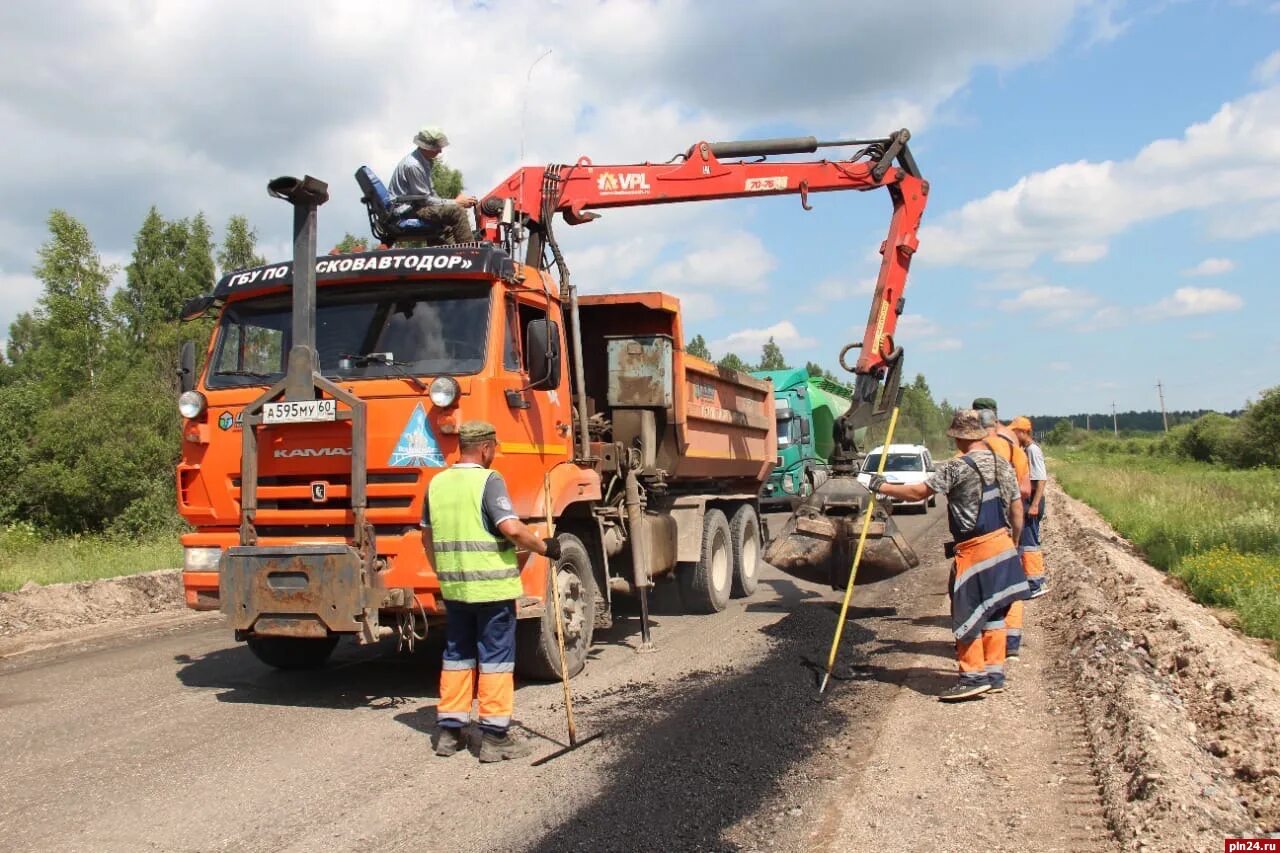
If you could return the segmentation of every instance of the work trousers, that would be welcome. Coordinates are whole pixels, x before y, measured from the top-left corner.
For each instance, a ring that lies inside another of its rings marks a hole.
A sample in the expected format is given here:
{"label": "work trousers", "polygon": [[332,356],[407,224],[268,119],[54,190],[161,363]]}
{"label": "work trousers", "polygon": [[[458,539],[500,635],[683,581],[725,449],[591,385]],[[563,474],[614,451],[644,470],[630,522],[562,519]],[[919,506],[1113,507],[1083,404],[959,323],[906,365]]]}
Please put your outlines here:
{"label": "work trousers", "polygon": [[[1019,551],[1032,593],[1036,591],[1045,584],[1045,570],[1041,540],[1041,523],[1044,509],[1042,501],[1040,514],[1033,516],[1024,511],[1024,524],[1019,543]],[[1024,504],[1024,510],[1028,508],[1030,504]]]}
{"label": "work trousers", "polygon": [[446,601],[446,641],[441,674],[437,721],[440,728],[464,728],[470,720],[473,700],[479,695],[479,729],[501,736],[507,732],[513,713],[516,615],[514,600],[487,603],[469,603]]}
{"label": "work trousers", "polygon": [[957,656],[961,680],[990,683],[994,687],[1003,687],[1005,682],[1005,665],[1008,635],[1004,618],[1006,611],[997,611],[991,614],[992,618],[984,624],[980,635],[971,639],[956,641]]}
{"label": "work trousers", "polygon": [[418,217],[440,229],[440,237],[424,241],[429,245],[448,245],[474,241],[475,237],[471,222],[469,210],[449,201],[449,203],[425,206],[415,211]]}

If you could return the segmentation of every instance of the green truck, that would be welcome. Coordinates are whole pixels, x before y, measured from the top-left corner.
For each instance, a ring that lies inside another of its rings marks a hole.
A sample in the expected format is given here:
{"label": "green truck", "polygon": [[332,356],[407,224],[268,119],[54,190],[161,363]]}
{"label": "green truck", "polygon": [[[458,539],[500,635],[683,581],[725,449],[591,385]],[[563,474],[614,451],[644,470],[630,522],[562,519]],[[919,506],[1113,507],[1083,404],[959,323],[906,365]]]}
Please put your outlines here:
{"label": "green truck", "polygon": [[774,388],[778,442],[778,454],[776,466],[761,490],[761,503],[779,503],[810,494],[825,481],[828,474],[828,458],[834,448],[833,421],[848,410],[852,402],[849,390],[836,382],[819,376],[811,376],[805,368],[753,372],[753,377],[772,381]]}

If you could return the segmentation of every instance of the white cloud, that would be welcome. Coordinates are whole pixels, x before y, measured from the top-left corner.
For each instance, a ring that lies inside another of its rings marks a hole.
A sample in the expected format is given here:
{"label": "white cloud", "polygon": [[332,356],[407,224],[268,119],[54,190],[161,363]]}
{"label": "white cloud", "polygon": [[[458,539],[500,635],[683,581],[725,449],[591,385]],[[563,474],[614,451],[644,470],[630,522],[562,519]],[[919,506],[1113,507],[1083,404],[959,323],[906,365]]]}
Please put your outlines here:
{"label": "white cloud", "polygon": [[1055,255],[1055,260],[1065,263],[1084,264],[1096,262],[1107,255],[1109,248],[1106,243],[1094,243],[1092,244],[1084,244],[1059,250]]}
{"label": "white cloud", "polygon": [[664,288],[677,285],[686,288],[714,288],[722,290],[762,291],[769,274],[778,263],[756,235],[745,232],[737,232],[710,238],[706,247],[692,250],[679,259],[659,265],[650,278],[653,287]]}
{"label": "white cloud", "polygon": [[[915,314],[905,314],[898,319],[896,330],[896,337],[903,341],[923,339],[937,335],[943,330],[936,322],[929,318]],[[863,330],[858,329],[859,336]]]}
{"label": "white cloud", "polygon": [[834,304],[842,303],[846,300],[874,294],[877,279],[873,276],[856,279],[841,277],[831,277],[824,279],[814,286],[805,303],[796,310],[800,313],[822,313],[831,311]]}
{"label": "white cloud", "polygon": [[1205,288],[1183,287],[1175,290],[1172,295],[1151,306],[1150,313],[1156,318],[1192,316],[1238,310],[1243,307],[1244,301],[1240,296],[1219,288]]}
{"label": "white cloud", "polygon": [[1006,312],[1020,312],[1027,311],[1043,313],[1049,321],[1057,322],[1077,317],[1098,305],[1100,301],[1098,297],[1088,292],[1056,285],[1043,285],[1030,288],[1020,293],[1016,298],[1002,302],[999,307]]}
{"label": "white cloud", "polygon": [[927,343],[922,346],[925,351],[948,351],[963,349],[963,343],[961,339],[957,338],[941,338]]}
{"label": "white cloud", "polygon": [[1182,275],[1186,276],[1205,277],[1221,275],[1230,272],[1235,269],[1235,262],[1226,258],[1207,258],[1195,266],[1182,271]]}
{"label": "white cloud", "polygon": [[1047,363],[1048,368],[1056,372],[1067,372],[1071,370],[1072,366],[1070,362],[1062,361],[1055,361]]}
{"label": "white cloud", "polygon": [[1254,79],[1261,83],[1266,84],[1280,78],[1280,50],[1276,50],[1269,55],[1256,66],[1253,73]]}
{"label": "white cloud", "polygon": [[[173,218],[203,210],[217,227],[235,212],[247,215],[267,245],[287,244],[290,215],[263,191],[268,177],[306,172],[329,180],[332,199],[320,212],[320,245],[332,245],[344,231],[367,232],[352,171],[365,162],[384,175],[408,151],[413,130],[424,122],[443,125],[454,141],[446,157],[467,176],[467,189],[481,194],[523,163],[572,162],[582,153],[602,162],[661,161],[698,140],[734,138],[761,126],[788,126],[825,136],[886,132],[906,121],[916,131],[981,68],[1010,69],[1049,56],[1090,1],[919,0],[868,27],[837,0],[814,2],[799,15],[786,3],[754,0],[735,8],[733,28],[718,5],[679,0],[518,4],[423,4],[417,0],[389,0],[369,6],[324,0],[304,5],[251,2],[180,4],[69,0],[53,16],[39,3],[0,3],[6,50],[0,52],[0,118],[8,161],[23,165],[0,173],[0,268],[29,267],[51,199],[85,222],[102,251],[125,255],[150,204]],[[589,284],[608,289],[614,261],[635,273],[659,251],[689,254],[679,215],[654,217],[652,233],[612,249],[603,223],[560,232],[575,269],[602,273]],[[387,57],[407,57],[428,44],[433,68],[467,68],[503,47],[479,74],[451,74],[447,85],[429,85],[421,75],[391,73]],[[705,255],[677,262],[679,269],[706,276]],[[758,56],[795,57],[804,61],[743,62]],[[92,150],[93,169],[68,169]],[[633,210],[617,218],[643,221]],[[896,68],[888,78],[870,69]]]}
{"label": "white cloud", "polygon": [[711,342],[708,347],[718,356],[731,352],[736,353],[750,361],[759,353],[766,342],[771,338],[783,351],[812,349],[818,343],[816,339],[801,334],[791,321],[782,321],[769,327],[757,329],[745,329],[732,333],[726,337]]}
{"label": "white cloud", "polygon": [[964,264],[979,267],[1025,268],[1045,254],[1068,257],[1082,246],[1100,245],[1137,223],[1191,210],[1205,211],[1211,217],[1235,215],[1239,207],[1280,201],[1280,183],[1273,178],[1280,166],[1280,84],[1224,104],[1210,119],[1189,127],[1180,138],[1155,140],[1128,160],[1066,163],[1022,177],[1013,186],[990,193],[942,216],[936,224],[921,228],[921,259],[928,264]]}

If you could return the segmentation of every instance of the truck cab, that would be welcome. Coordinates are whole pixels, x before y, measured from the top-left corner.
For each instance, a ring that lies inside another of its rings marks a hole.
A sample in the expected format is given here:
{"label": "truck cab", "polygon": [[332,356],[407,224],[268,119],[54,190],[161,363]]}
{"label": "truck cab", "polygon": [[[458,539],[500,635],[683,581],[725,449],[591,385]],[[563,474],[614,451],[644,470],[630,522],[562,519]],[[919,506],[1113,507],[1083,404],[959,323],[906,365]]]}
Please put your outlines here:
{"label": "truck cab", "polygon": [[761,502],[767,505],[789,504],[794,497],[802,499],[812,494],[829,476],[830,468],[828,462],[834,443],[832,435],[835,419],[847,411],[851,403],[848,389],[822,377],[811,376],[805,368],[771,371],[757,371],[751,375],[773,383],[778,440],[778,453],[775,466],[761,491]]}

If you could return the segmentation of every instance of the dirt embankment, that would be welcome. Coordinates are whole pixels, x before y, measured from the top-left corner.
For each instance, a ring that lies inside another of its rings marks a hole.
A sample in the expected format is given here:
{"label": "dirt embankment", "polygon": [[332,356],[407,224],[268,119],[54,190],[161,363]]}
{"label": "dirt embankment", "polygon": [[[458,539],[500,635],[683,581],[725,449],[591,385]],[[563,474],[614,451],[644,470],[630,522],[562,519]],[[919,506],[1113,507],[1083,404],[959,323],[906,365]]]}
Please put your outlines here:
{"label": "dirt embankment", "polygon": [[1280,833],[1280,668],[1266,644],[1246,638],[1223,625],[1210,610],[1192,601],[1162,573],[1147,564],[1095,511],[1052,486],[1044,543],[1052,587],[1049,606],[1043,609],[1046,625],[1066,644],[1063,662],[1076,686],[1093,747],[1104,803],[1114,831],[1127,850],[1219,850],[1224,837]]}
{"label": "dirt embankment", "polygon": [[43,586],[30,583],[15,592],[0,593],[0,657],[91,636],[106,628],[125,625],[157,614],[186,615],[179,570],[174,569],[99,580]]}

